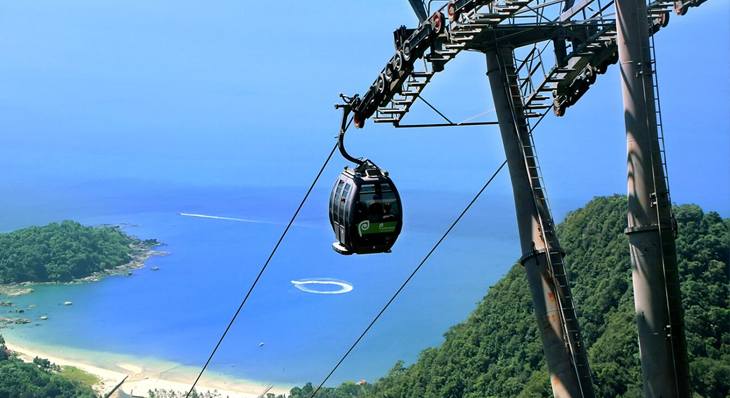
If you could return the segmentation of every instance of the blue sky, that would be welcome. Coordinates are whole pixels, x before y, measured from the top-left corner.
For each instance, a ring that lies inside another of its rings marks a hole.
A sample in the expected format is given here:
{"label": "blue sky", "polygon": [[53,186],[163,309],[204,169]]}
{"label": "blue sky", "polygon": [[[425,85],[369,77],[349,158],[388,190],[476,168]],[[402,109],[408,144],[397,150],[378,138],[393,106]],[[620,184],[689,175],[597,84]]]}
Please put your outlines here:
{"label": "blue sky", "polygon": [[[32,196],[53,186],[118,180],[180,185],[307,186],[334,144],[341,113],[333,108],[339,93],[363,93],[393,53],[392,31],[401,25],[414,26],[417,20],[406,1],[272,1],[261,4],[231,1],[197,2],[182,1],[70,2],[1,2],[0,6],[0,191]],[[669,26],[657,35],[657,54],[672,199],[679,203],[696,203],[730,217],[730,72],[730,3],[720,0],[711,0],[682,17],[672,15]],[[556,219],[595,196],[626,192],[625,139],[618,68],[614,65],[562,119],[550,115],[536,131],[537,147]],[[348,149],[356,156],[367,156],[390,172],[402,191],[440,190],[469,193],[477,190],[505,158],[496,127],[433,129],[402,129],[368,123],[365,129],[348,132]],[[422,96],[456,120],[463,120],[492,108],[483,54],[463,53],[435,77]],[[511,190],[506,170],[489,190],[493,195],[510,200]],[[332,162],[321,183],[326,190],[346,162],[338,157]],[[431,116],[416,110],[405,120],[414,123],[431,120]]]}

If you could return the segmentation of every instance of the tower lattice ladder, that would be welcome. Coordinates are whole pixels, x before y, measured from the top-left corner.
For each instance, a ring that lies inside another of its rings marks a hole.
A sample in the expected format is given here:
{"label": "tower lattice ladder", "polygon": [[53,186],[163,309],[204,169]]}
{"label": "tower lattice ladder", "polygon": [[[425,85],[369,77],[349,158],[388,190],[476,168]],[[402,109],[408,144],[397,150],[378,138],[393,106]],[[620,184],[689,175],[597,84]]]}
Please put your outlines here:
{"label": "tower lattice ladder", "polygon": [[[539,162],[528,117],[520,117],[520,113],[524,113],[525,108],[523,102],[522,90],[526,82],[518,77],[517,73],[509,73],[512,69],[506,67],[503,59],[499,64],[506,78],[505,89],[509,94],[511,111],[517,135],[521,130],[526,132],[526,141],[521,137],[519,141],[526,168],[528,172],[540,229],[540,234],[546,249],[545,256],[549,273],[556,292],[555,296],[558,306],[564,342],[570,353],[570,357],[584,397],[594,397],[593,384],[587,357],[578,354],[577,348],[583,344],[574,303],[563,258],[563,251],[558,247],[553,247],[557,241],[551,211]],[[540,210],[540,203],[544,208],[544,212]],[[511,61],[515,65],[514,55]],[[524,66],[520,65],[516,71]]]}
{"label": "tower lattice ladder", "polygon": [[[667,164],[658,78],[656,67],[656,56],[654,36],[650,35],[647,45],[642,54],[649,57],[647,64],[641,68],[642,78],[651,80],[644,87],[650,86],[653,97],[653,112],[647,112],[647,124],[650,129],[655,128],[657,140],[652,145],[651,156],[654,191],[652,204],[656,211],[657,227],[661,249],[662,269],[664,277],[664,289],[669,320],[669,324],[665,326],[665,337],[669,342],[676,373],[680,363],[686,365],[686,358],[677,359],[677,355],[685,355],[677,349],[677,345],[685,346],[685,338],[681,299],[681,289],[679,283],[678,266],[674,238],[677,232],[677,226],[672,211],[672,205],[669,186],[669,178]],[[678,393],[681,385],[690,386],[689,380],[679,381],[680,374],[676,374]],[[657,8],[657,4],[664,7],[671,7],[664,1],[651,3]],[[689,396],[692,391],[683,391],[684,395]],[[649,7],[649,19],[653,10]],[[685,377],[690,377],[687,369]]]}

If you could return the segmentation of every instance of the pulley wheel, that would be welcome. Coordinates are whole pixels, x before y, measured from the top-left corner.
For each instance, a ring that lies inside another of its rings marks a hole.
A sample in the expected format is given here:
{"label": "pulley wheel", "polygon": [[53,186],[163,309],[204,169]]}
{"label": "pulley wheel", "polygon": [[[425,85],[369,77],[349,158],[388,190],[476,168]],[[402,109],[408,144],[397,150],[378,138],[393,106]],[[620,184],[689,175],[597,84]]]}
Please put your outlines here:
{"label": "pulley wheel", "polygon": [[432,21],[431,23],[434,35],[438,35],[442,33],[443,32],[444,24],[444,17],[442,13],[438,12],[436,12],[432,17]]}
{"label": "pulley wheel", "polygon": [[458,16],[455,11],[455,7],[453,3],[450,3],[447,9],[447,13],[451,21],[456,21],[458,18]]}
{"label": "pulley wheel", "polygon": [[394,72],[393,69],[393,65],[390,63],[388,63],[385,68],[384,71],[385,76],[388,81],[391,81],[393,77]]}
{"label": "pulley wheel", "polygon": [[585,72],[585,76],[586,80],[590,86],[591,85],[594,84],[596,80],[596,72],[593,67],[589,66],[586,70]]}
{"label": "pulley wheel", "polygon": [[411,55],[411,44],[409,40],[408,40],[403,43],[402,50],[402,52],[403,60],[407,62],[410,61]]}
{"label": "pulley wheel", "polygon": [[365,120],[360,118],[359,114],[355,112],[353,112],[353,120],[355,127],[360,129],[364,127],[365,121]]}
{"label": "pulley wheel", "polygon": [[662,13],[660,17],[661,25],[662,29],[663,28],[667,27],[668,23],[669,23],[670,15],[667,11],[666,13]]}
{"label": "pulley wheel", "polygon": [[677,15],[682,15],[686,14],[686,9],[684,8],[681,0],[675,0],[673,6],[674,10]]}
{"label": "pulley wheel", "polygon": [[386,77],[384,73],[380,73],[376,81],[376,86],[378,93],[382,94],[386,92],[387,88],[387,82]]}
{"label": "pulley wheel", "polygon": [[403,55],[401,51],[397,51],[392,61],[392,67],[395,72],[398,72],[402,70],[403,62]]}

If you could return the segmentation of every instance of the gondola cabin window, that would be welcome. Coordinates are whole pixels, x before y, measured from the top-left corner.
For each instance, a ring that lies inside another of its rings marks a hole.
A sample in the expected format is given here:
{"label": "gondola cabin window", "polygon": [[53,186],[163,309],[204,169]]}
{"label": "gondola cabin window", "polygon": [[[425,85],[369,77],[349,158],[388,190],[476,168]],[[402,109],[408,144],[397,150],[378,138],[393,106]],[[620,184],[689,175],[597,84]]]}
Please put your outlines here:
{"label": "gondola cabin window", "polygon": [[398,217],[400,212],[396,195],[388,183],[381,184],[365,184],[361,186],[358,200],[355,207],[356,209],[355,224],[358,225],[358,236],[377,233],[391,233],[396,230]]}

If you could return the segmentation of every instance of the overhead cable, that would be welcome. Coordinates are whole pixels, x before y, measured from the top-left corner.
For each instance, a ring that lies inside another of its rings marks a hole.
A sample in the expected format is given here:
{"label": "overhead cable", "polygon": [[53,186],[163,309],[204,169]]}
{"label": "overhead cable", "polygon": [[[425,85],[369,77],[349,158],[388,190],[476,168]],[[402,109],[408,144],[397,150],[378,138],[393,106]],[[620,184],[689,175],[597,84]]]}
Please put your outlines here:
{"label": "overhead cable", "polygon": [[307,199],[317,182],[338,146],[336,143],[335,145],[327,158],[321,168],[288,224],[274,248],[250,288],[219,340],[199,374],[186,395],[186,398],[190,397],[195,387],[224,339],[258,282],[277,250],[293,223]]}
{"label": "overhead cable", "polygon": [[308,398],[313,398],[338,368],[377,321],[395,299],[415,275],[432,254],[476,201],[506,164],[508,160],[505,160],[462,212],[443,235],[406,280],[363,332],[335,366]]}

